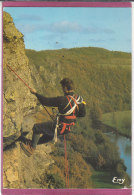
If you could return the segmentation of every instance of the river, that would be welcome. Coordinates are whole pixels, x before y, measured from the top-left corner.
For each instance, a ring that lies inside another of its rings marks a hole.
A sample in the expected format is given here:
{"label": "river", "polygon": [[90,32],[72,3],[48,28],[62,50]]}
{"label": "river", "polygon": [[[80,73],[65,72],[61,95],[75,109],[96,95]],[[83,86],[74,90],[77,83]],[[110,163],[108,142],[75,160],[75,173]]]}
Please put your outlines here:
{"label": "river", "polygon": [[111,140],[113,142],[118,145],[120,153],[120,158],[124,160],[124,164],[126,165],[127,169],[127,171],[126,171],[131,178],[131,141],[130,139],[123,136],[117,135],[113,133],[106,133],[106,134]]}

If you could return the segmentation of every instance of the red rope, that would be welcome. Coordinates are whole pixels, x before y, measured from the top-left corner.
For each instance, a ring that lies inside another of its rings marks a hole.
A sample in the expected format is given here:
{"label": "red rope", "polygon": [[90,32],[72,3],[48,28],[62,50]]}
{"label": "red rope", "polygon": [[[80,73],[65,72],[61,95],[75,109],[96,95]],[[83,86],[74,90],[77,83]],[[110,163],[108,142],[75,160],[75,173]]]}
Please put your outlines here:
{"label": "red rope", "polygon": [[[10,70],[24,83],[31,91],[33,89],[30,87],[29,86],[16,72],[8,65],[7,65]],[[43,107],[51,118],[53,121],[54,119],[53,118],[46,108],[43,106]]]}
{"label": "red rope", "polygon": [[[66,181],[66,188],[69,188],[69,179],[68,166],[67,153],[67,149],[66,144],[65,133],[64,136],[64,141],[65,155],[65,167]],[[8,65],[7,65],[10,70],[25,84],[29,89],[33,89],[30,87],[29,86],[16,72]],[[45,107],[44,107],[47,112],[52,119],[54,119],[52,117]]]}
{"label": "red rope", "polygon": [[66,188],[69,188],[69,177],[68,166],[67,153],[66,141],[65,134],[64,135],[64,142],[65,156],[65,178],[66,184]]}
{"label": "red rope", "polygon": [[23,82],[29,89],[33,89],[30,87],[29,86],[17,73],[8,65],[7,65],[10,70]]}

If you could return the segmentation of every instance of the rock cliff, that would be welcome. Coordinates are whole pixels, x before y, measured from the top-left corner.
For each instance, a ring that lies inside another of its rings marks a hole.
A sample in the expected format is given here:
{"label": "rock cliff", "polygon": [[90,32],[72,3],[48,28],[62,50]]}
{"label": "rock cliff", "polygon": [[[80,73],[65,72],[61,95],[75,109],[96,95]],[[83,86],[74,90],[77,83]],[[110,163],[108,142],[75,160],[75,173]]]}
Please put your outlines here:
{"label": "rock cliff", "polygon": [[12,67],[12,69],[32,87],[33,87],[31,80],[31,76],[30,69],[28,63],[28,59],[25,54],[25,48],[24,43],[23,36],[15,27],[13,20],[9,14],[8,13],[4,13],[3,18],[3,95],[4,95],[3,99],[4,103],[3,112],[4,113],[3,118],[3,126],[4,148],[15,140],[20,136],[20,132],[22,123],[24,116],[28,115],[32,108],[36,106],[36,98],[32,97],[32,99],[31,100],[31,95],[29,90],[16,76],[7,66],[8,65]]}
{"label": "rock cliff", "polygon": [[[40,177],[44,172],[46,168],[53,162],[50,157],[48,153],[52,152],[50,144],[46,145],[42,145],[38,146],[37,150],[33,156],[29,158],[24,154],[20,147],[19,141],[17,141],[23,131],[29,131],[30,133],[29,137],[31,137],[31,131],[33,124],[36,120],[34,116],[34,112],[37,107],[37,101],[35,97],[30,93],[29,89],[25,86],[23,82],[18,79],[17,76],[6,66],[8,65],[32,88],[34,88],[32,81],[32,72],[30,68],[28,59],[25,53],[25,47],[24,43],[23,34],[17,30],[14,24],[12,17],[8,13],[4,12],[3,15],[3,150],[4,148],[3,157],[3,184],[4,188],[40,188]],[[38,82],[40,79],[38,77]]]}

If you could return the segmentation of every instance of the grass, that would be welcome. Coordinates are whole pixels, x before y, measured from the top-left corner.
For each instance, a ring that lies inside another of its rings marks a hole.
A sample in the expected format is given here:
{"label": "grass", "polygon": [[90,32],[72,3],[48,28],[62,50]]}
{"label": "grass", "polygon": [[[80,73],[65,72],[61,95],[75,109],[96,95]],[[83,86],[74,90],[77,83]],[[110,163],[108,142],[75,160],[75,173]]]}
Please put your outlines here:
{"label": "grass", "polygon": [[93,183],[92,186],[93,184],[93,188],[97,189],[96,188],[100,189],[104,188],[102,189],[106,188],[105,189],[107,188],[112,189],[119,189],[124,187],[120,184],[116,184],[112,182],[113,177],[114,177],[116,176],[111,173],[112,172],[105,171],[95,171],[92,176],[91,178]]}
{"label": "grass", "polygon": [[131,136],[131,111],[120,111],[118,112],[114,112],[103,114],[102,119],[102,123],[111,127],[115,128],[118,132],[126,135]]}

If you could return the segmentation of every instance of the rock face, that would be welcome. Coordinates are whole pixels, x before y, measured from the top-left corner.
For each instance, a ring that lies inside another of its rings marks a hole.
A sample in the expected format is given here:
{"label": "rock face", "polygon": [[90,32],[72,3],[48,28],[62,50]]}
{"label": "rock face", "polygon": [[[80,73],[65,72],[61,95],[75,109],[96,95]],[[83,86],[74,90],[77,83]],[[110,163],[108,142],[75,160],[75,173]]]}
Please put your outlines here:
{"label": "rock face", "polygon": [[[51,148],[50,144],[48,145],[39,145],[33,156],[29,158],[24,153],[20,147],[19,142],[12,147],[4,152],[3,155],[3,164],[4,162],[3,171],[3,184],[4,188],[11,189],[11,188],[16,189],[33,189],[38,188],[38,189],[42,188],[41,176],[45,173],[45,169],[51,164],[53,163],[53,161],[49,155],[50,154],[47,154],[51,152]],[[45,188],[45,186],[42,187]]]}
{"label": "rock face", "polygon": [[[26,131],[30,131],[32,127],[35,120],[33,116],[35,108],[37,106],[37,102],[36,97],[30,93],[29,89],[25,86],[23,82],[19,80],[16,76],[7,66],[8,65],[32,88],[34,88],[32,81],[32,74],[35,74],[31,70],[28,59],[25,53],[25,47],[23,38],[23,34],[18,31],[15,26],[12,18],[8,13],[4,12],[3,15],[3,150],[3,184],[4,188],[41,188],[40,179],[41,175],[44,174],[45,169],[53,162],[50,157],[48,153],[52,152],[50,144],[46,145],[39,145],[36,150],[34,155],[30,158],[25,155],[20,147],[19,141],[15,142],[21,136],[21,130]],[[31,132],[27,137],[32,137]],[[38,82],[40,79],[38,77]]]}
{"label": "rock face", "polygon": [[32,108],[36,106],[36,98],[32,96],[29,90],[24,84],[24,83],[17,78],[17,76],[6,66],[8,65],[32,88],[33,86],[31,80],[31,74],[30,69],[28,63],[28,59],[25,54],[25,48],[24,43],[23,36],[15,27],[15,26],[11,17],[8,13],[4,12],[3,19],[3,90],[4,94],[3,99],[4,103],[3,112],[3,130],[4,144],[4,148],[19,137],[22,123],[24,116],[28,115],[30,112]]}

